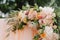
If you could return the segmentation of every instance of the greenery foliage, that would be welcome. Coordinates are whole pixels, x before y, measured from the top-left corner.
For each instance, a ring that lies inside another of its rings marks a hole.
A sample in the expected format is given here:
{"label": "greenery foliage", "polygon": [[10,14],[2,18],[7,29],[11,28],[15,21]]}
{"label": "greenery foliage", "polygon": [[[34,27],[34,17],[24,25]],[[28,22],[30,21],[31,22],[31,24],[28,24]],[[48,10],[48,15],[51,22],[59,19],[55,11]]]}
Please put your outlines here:
{"label": "greenery foliage", "polygon": [[6,0],[4,4],[4,0],[0,0],[0,10],[4,12],[5,13],[10,11],[11,10],[18,10],[18,9],[23,7],[21,6],[26,4],[27,1],[30,5],[34,5],[34,3],[36,3],[40,6],[51,6],[57,8],[55,7],[59,7],[60,9],[60,5],[58,4],[60,4],[60,0],[31,0],[33,1],[29,0]]}

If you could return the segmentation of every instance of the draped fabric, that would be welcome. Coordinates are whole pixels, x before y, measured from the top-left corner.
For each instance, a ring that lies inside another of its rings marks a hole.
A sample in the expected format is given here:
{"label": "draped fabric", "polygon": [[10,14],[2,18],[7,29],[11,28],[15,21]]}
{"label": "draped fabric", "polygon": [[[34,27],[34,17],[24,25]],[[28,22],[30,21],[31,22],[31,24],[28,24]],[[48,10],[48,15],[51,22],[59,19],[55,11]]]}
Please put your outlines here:
{"label": "draped fabric", "polygon": [[29,28],[25,28],[22,30],[16,30],[16,33],[12,32],[10,32],[8,37],[5,36],[8,34],[7,30],[9,27],[9,25],[7,25],[7,21],[4,19],[0,19],[0,40],[33,40],[32,34],[32,30]]}

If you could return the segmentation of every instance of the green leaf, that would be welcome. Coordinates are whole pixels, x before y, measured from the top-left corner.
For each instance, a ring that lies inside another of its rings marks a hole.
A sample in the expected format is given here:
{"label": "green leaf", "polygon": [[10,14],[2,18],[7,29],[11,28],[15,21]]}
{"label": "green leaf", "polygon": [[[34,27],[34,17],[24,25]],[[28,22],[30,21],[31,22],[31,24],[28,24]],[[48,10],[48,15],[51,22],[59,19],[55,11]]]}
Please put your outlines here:
{"label": "green leaf", "polygon": [[39,8],[37,4],[35,3],[34,9],[37,11],[39,11]]}
{"label": "green leaf", "polygon": [[3,17],[1,16],[0,16],[1,19]]}
{"label": "green leaf", "polygon": [[26,10],[30,9],[30,6],[27,2],[25,6],[23,4],[22,9],[24,10]]}
{"label": "green leaf", "polygon": [[23,23],[20,23],[18,30],[19,29],[23,29]]}
{"label": "green leaf", "polygon": [[24,6],[21,7],[23,8],[21,9],[26,10],[26,7]]}
{"label": "green leaf", "polygon": [[39,34],[41,34],[45,31],[43,29],[39,29]]}
{"label": "green leaf", "polygon": [[57,24],[57,19],[55,18],[53,18],[55,24],[56,22]]}
{"label": "green leaf", "polygon": [[39,23],[38,20],[34,20],[34,23],[38,24]]}
{"label": "green leaf", "polygon": [[41,37],[37,34],[38,35],[35,35],[33,39],[36,40],[38,40],[39,37]]}
{"label": "green leaf", "polygon": [[51,0],[50,4],[48,5],[51,6],[54,4],[56,0]]}
{"label": "green leaf", "polygon": [[22,21],[19,25],[18,29],[23,29],[24,27],[22,26],[27,24],[23,22]]}
{"label": "green leaf", "polygon": [[59,33],[59,30],[58,29],[54,29],[55,34],[56,33]]}

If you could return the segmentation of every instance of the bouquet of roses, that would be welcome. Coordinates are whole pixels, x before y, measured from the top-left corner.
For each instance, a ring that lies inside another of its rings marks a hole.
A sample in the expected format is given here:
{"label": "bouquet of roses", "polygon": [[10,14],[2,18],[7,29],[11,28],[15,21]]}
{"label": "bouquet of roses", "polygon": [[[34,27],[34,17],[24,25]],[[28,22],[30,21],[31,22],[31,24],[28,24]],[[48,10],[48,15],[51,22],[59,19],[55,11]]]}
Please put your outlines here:
{"label": "bouquet of roses", "polygon": [[56,21],[55,16],[56,18],[56,15],[54,11],[54,8],[50,7],[38,7],[36,4],[34,7],[30,7],[30,5],[27,5],[25,8],[23,5],[23,10],[18,11],[13,14],[14,13],[10,14],[9,18],[10,17],[12,18],[10,19],[9,19],[8,24],[12,26],[11,29],[11,30],[15,32],[16,30],[20,30],[27,26],[31,28],[33,31],[33,40],[58,40],[59,38],[59,33],[58,35],[59,32],[58,27],[55,23]]}

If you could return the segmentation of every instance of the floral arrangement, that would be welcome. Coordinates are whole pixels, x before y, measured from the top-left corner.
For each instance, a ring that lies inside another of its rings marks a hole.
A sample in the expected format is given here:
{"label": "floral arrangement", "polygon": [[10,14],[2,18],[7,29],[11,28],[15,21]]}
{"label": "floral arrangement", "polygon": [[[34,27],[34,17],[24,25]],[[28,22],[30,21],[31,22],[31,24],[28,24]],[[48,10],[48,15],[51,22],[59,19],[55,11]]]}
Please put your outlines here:
{"label": "floral arrangement", "polygon": [[[59,34],[58,26],[55,24],[56,20],[55,19],[56,15],[54,11],[54,8],[50,7],[39,7],[37,6],[31,7],[28,5],[24,8],[24,5],[23,8],[24,10],[22,10],[18,11],[13,14],[14,13],[10,14],[10,17],[12,18],[9,19],[8,24],[12,26],[11,29],[11,30],[15,32],[16,30],[20,30],[27,26],[28,27],[30,27],[32,29],[34,29],[33,33],[34,31],[33,39],[36,40],[58,40],[59,36],[58,32]],[[12,15],[12,16],[11,17],[11,15]]]}

